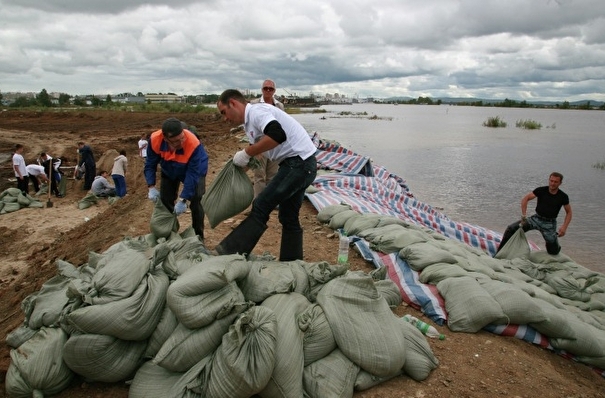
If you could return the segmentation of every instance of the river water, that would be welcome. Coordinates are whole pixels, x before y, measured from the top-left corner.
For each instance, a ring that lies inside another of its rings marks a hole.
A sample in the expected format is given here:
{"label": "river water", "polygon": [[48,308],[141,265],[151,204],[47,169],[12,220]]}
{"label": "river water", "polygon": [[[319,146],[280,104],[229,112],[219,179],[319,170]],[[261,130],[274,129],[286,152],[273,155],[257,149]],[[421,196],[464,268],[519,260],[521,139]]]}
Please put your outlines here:
{"label": "river water", "polygon": [[[585,267],[605,273],[605,171],[592,166],[605,161],[605,111],[595,111],[447,106],[364,104],[321,106],[328,111],[323,114],[305,113],[293,116],[311,132],[317,131],[322,138],[334,140],[357,153],[371,157],[373,161],[406,180],[411,191],[418,199],[439,209],[453,220],[466,222],[502,233],[507,225],[519,219],[521,198],[538,186],[547,185],[549,173],[556,170],[565,176],[561,188],[569,195],[573,218],[566,235],[560,239],[563,252]],[[515,127],[518,120],[532,120],[543,124],[540,130],[527,130]],[[489,128],[482,125],[489,117],[498,116],[508,124],[506,128]],[[527,236],[544,249],[544,242],[538,231],[530,231]],[[529,202],[528,214],[533,214],[536,201]],[[557,223],[562,223],[566,212],[562,208]],[[350,115],[340,115],[343,111]]]}

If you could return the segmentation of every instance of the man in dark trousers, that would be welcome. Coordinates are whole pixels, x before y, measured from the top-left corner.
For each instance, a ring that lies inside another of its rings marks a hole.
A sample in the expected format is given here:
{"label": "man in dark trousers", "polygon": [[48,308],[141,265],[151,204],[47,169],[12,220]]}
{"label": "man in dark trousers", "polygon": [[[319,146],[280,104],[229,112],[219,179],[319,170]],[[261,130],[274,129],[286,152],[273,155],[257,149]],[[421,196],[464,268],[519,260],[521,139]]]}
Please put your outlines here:
{"label": "man in dark trousers", "polygon": [[[83,190],[90,190],[93,182],[96,176],[96,164],[93,153],[91,148],[83,142],[78,142],[78,150],[80,161],[79,159],[78,165],[80,168],[83,164],[85,166],[85,170]],[[74,179],[76,176],[77,170],[74,170]]]}
{"label": "man in dark trousers", "polygon": [[[563,175],[557,172],[552,172],[549,177],[549,185],[536,188],[522,198],[521,207],[522,219],[508,226],[503,236],[498,248],[498,252],[503,248],[506,243],[521,226],[525,232],[532,230],[539,230],[545,240],[546,248],[548,253],[554,255],[559,254],[561,247],[558,242],[558,237],[563,237],[572,218],[572,210],[570,204],[568,195],[559,189],[563,179]],[[528,218],[526,215],[528,202],[537,198],[536,213]],[[562,206],[566,212],[566,215],[562,226],[557,230],[557,224],[556,219]]]}
{"label": "man in dark trousers", "polygon": [[[200,239],[204,240],[204,211],[201,204],[201,199],[205,192],[205,180],[208,168],[208,156],[203,145],[192,132],[182,127],[182,122],[175,118],[169,118],[163,124],[161,129],[152,133],[149,142],[144,169],[144,174],[149,189],[148,198],[155,201],[159,198],[167,209],[177,215],[184,213],[187,208],[187,202],[190,203],[193,229]],[[161,169],[160,191],[156,187],[156,173],[158,164]],[[182,181],[183,188],[178,199],[179,186]]]}
{"label": "man in dark trousers", "polygon": [[276,107],[265,103],[249,104],[239,91],[231,89],[223,92],[219,97],[217,105],[219,111],[226,121],[239,125],[243,123],[250,145],[236,153],[232,162],[237,166],[245,168],[252,157],[262,154],[280,165],[277,173],[262,192],[254,199],[250,215],[229,234],[216,248],[217,254],[232,254],[237,253],[249,255],[266,229],[271,212],[279,205],[278,219],[282,226],[282,232],[279,261],[290,261],[303,258],[303,232],[299,219],[299,214],[307,187],[314,181],[317,171],[317,162],[315,156],[316,148],[304,127],[289,115]]}

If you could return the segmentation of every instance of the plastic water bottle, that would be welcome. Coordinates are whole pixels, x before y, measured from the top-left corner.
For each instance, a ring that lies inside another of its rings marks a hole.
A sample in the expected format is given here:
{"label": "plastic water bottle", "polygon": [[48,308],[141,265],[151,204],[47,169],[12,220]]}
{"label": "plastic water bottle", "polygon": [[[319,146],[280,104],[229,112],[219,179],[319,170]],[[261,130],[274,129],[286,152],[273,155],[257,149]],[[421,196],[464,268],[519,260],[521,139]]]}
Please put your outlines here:
{"label": "plastic water bottle", "polygon": [[340,229],[339,234],[339,247],[337,261],[338,265],[344,265],[348,263],[349,245],[349,240],[345,231]]}
{"label": "plastic water bottle", "polygon": [[426,323],[411,315],[407,314],[403,316],[404,320],[410,323],[418,328],[422,333],[431,338],[437,338],[440,340],[445,340],[445,335],[440,333],[436,328]]}

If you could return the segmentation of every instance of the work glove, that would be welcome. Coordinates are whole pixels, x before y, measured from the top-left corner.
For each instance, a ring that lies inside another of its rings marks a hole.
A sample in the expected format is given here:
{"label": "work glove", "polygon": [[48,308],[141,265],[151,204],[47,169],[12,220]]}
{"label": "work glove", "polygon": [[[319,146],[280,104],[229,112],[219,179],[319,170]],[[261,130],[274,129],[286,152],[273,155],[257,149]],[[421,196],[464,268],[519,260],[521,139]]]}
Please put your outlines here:
{"label": "work glove", "polygon": [[159,192],[155,187],[151,187],[150,189],[149,187],[148,197],[150,200],[155,201],[159,198],[160,194]]}
{"label": "work glove", "polygon": [[187,207],[186,203],[183,201],[179,200],[176,204],[174,208],[174,213],[178,216],[182,214],[186,211]]}
{"label": "work glove", "polygon": [[242,168],[247,166],[251,158],[245,151],[246,150],[240,150],[234,155],[233,159],[233,163],[237,166],[242,167]]}

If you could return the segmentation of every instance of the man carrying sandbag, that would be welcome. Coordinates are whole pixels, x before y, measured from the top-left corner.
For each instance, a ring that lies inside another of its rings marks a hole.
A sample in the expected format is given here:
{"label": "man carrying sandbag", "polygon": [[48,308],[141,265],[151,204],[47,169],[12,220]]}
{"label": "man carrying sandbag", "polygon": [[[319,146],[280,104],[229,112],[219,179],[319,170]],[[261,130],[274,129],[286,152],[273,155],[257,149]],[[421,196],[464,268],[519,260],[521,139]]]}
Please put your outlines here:
{"label": "man carrying sandbag", "polygon": [[[205,179],[208,168],[208,156],[203,145],[195,135],[187,129],[183,129],[181,121],[175,118],[169,118],[162,124],[162,129],[152,133],[150,138],[145,162],[144,173],[149,190],[148,197],[154,201],[159,198],[167,209],[178,216],[186,211],[188,200],[190,203],[193,229],[200,239],[204,240],[204,211],[200,202],[205,192]],[[156,187],[156,171],[159,163],[161,170],[160,191]],[[178,192],[181,181],[184,185],[179,199]]]}
{"label": "man carrying sandbag", "polygon": [[221,94],[217,103],[218,109],[226,121],[239,125],[243,123],[247,137],[251,145],[235,154],[232,162],[237,166],[245,168],[252,157],[262,154],[268,159],[279,162],[279,168],[277,173],[266,187],[255,199],[249,216],[224,239],[215,249],[220,254],[250,254],[264,232],[271,213],[279,204],[278,218],[282,226],[282,234],[279,261],[290,261],[303,258],[303,233],[299,219],[299,213],[306,189],[313,181],[316,175],[317,169],[315,156],[316,148],[305,129],[296,120],[286,113],[273,106],[263,103],[251,105],[239,91],[230,88]]}

